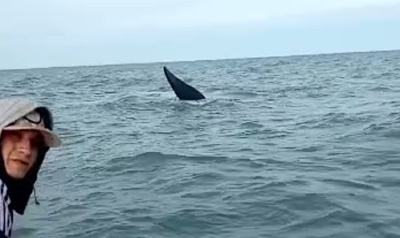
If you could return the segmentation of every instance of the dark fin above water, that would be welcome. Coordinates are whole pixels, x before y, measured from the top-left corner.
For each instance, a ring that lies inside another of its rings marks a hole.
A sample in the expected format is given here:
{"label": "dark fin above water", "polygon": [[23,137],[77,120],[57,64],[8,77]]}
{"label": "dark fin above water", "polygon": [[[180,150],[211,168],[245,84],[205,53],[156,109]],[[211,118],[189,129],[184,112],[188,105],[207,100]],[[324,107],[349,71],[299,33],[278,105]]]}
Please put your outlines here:
{"label": "dark fin above water", "polygon": [[164,71],[164,73],[171,87],[175,93],[177,97],[181,100],[198,100],[205,99],[205,96],[196,89],[193,87],[184,82],[173,74],[165,67],[163,67]]}

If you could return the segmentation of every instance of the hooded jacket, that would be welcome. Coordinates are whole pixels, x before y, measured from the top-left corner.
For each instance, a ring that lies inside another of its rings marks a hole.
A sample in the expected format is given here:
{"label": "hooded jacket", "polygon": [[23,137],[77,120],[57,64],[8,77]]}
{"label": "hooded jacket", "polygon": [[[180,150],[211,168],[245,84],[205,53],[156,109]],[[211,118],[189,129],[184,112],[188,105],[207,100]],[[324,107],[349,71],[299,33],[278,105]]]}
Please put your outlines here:
{"label": "hooded jacket", "polygon": [[[38,157],[35,163],[27,173],[24,179],[17,180],[9,176],[5,169],[4,160],[2,157],[2,153],[0,153],[0,238],[5,237],[10,237],[12,232],[13,220],[13,212],[23,215],[32,193],[34,189],[34,185],[37,179],[37,176],[49,147],[45,146],[39,149]],[[25,99],[15,98],[10,99],[0,99],[0,139],[2,134],[3,129],[18,119],[35,110],[39,112],[43,117],[45,127],[51,131],[53,128],[53,120],[50,111],[45,107],[41,107]]]}

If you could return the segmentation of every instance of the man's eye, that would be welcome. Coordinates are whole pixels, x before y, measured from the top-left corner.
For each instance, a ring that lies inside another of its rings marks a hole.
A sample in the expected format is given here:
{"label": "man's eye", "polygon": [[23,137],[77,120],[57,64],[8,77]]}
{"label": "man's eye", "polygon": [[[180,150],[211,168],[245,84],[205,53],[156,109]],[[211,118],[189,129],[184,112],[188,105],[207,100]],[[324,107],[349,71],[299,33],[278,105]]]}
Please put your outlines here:
{"label": "man's eye", "polygon": [[43,138],[38,136],[38,137],[33,138],[31,141],[31,146],[39,147],[43,144],[44,140]]}
{"label": "man's eye", "polygon": [[37,139],[34,139],[30,140],[30,142],[31,146],[36,147],[39,145],[39,141]]}
{"label": "man's eye", "polygon": [[22,133],[18,132],[10,132],[6,134],[8,135],[7,136],[13,140],[20,140],[22,137]]}

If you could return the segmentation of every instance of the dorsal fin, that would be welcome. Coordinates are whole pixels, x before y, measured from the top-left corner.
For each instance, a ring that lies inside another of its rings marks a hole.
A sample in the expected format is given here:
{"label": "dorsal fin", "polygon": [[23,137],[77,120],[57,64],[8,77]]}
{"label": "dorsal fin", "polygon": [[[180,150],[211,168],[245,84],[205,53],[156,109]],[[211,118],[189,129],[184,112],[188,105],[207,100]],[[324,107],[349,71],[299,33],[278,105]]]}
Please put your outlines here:
{"label": "dorsal fin", "polygon": [[184,82],[180,79],[177,77],[165,67],[163,67],[164,73],[171,87],[175,93],[177,97],[181,100],[198,100],[205,99],[205,97],[203,94],[193,87]]}

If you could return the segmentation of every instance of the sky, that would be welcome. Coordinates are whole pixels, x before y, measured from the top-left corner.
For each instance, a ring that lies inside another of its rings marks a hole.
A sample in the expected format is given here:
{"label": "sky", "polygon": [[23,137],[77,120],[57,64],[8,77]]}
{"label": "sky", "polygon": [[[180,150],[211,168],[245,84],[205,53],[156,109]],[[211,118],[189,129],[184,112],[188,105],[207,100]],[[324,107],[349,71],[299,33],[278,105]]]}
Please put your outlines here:
{"label": "sky", "polygon": [[93,65],[202,60],[292,55],[400,49],[400,0],[282,0],[278,1],[266,0],[67,0],[13,0],[0,3],[0,69],[36,68],[41,67]]}

